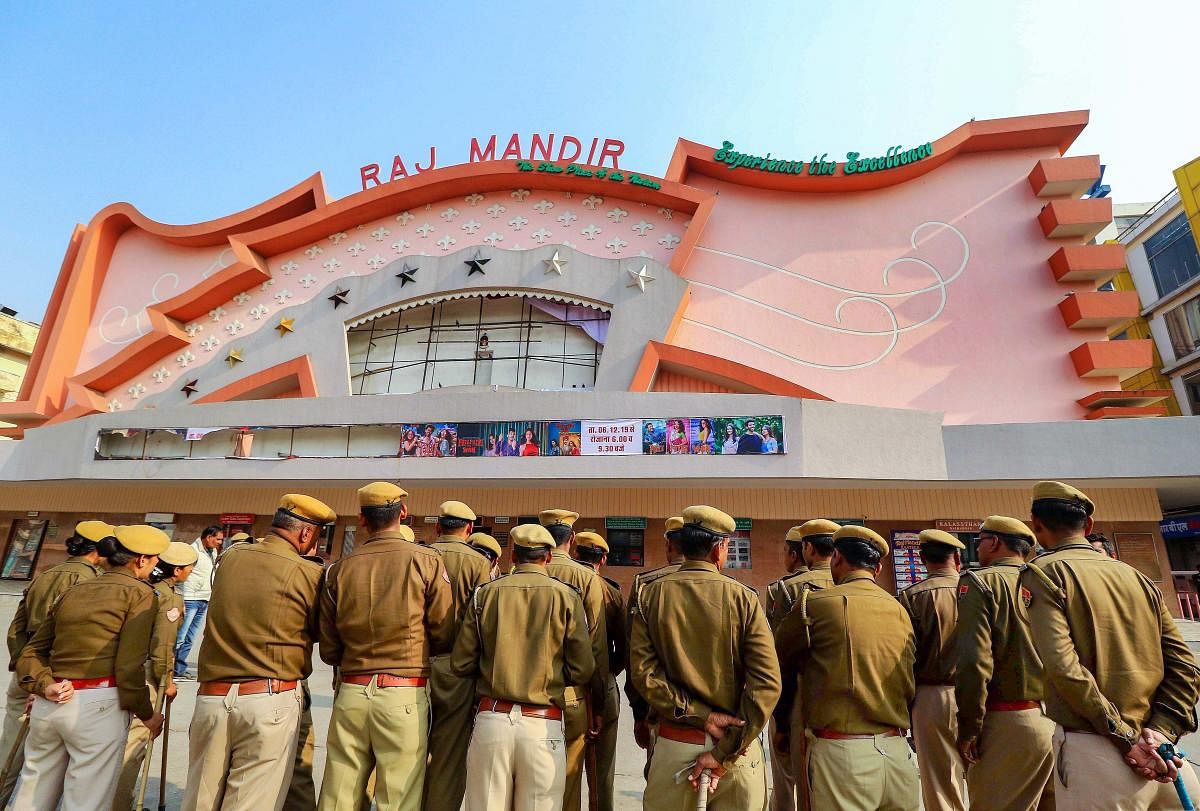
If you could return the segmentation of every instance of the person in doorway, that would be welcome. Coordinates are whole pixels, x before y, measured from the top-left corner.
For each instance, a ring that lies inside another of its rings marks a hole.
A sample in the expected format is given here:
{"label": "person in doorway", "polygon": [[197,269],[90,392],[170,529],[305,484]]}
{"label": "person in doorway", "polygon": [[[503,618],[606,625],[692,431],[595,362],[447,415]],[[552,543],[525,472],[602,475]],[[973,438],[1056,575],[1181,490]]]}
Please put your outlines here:
{"label": "person in doorway", "polygon": [[913,739],[920,762],[920,782],[925,807],[956,811],[966,811],[963,764],[957,748],[958,738],[954,697],[957,608],[961,554],[966,546],[954,535],[938,529],[926,529],[919,534],[919,554],[928,574],[927,578],[899,592],[899,600],[909,615],[915,635],[916,653],[915,671],[916,692],[911,711]]}
{"label": "person in doorway", "polygon": [[192,545],[197,552],[197,560],[190,575],[183,583],[180,590],[185,602],[185,614],[180,624],[174,655],[174,679],[178,681],[195,679],[195,674],[187,669],[187,660],[198,636],[204,627],[212,591],[216,565],[225,536],[224,529],[216,524],[205,528],[197,540]]}

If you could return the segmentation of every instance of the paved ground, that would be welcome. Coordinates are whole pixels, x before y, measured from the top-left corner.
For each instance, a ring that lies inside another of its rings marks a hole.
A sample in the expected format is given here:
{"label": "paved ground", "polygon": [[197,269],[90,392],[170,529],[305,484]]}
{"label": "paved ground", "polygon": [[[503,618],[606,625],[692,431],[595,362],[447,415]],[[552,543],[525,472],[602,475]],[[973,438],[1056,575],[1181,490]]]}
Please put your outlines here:
{"label": "paved ground", "polygon": [[[187,773],[188,755],[187,731],[194,706],[196,691],[196,682],[181,682],[179,686],[179,694],[171,709],[166,796],[167,809],[179,809]],[[616,772],[617,810],[632,811],[640,808],[644,781],[642,777],[644,754],[634,743],[631,732],[633,721],[627,706],[623,706]],[[313,716],[318,732],[314,774],[319,787],[325,757],[325,731],[328,726],[332,705],[331,670],[318,660],[310,684],[313,694]],[[7,628],[18,602],[21,587],[0,581],[0,628]],[[162,738],[156,742],[146,805],[154,809],[158,801]],[[1180,622],[1181,629],[1191,648],[1200,655],[1200,622]],[[1200,755],[1200,735],[1188,735],[1182,742],[1184,750]],[[0,665],[7,667],[7,652],[0,645]],[[198,644],[193,651],[193,668],[195,654],[200,649]]]}

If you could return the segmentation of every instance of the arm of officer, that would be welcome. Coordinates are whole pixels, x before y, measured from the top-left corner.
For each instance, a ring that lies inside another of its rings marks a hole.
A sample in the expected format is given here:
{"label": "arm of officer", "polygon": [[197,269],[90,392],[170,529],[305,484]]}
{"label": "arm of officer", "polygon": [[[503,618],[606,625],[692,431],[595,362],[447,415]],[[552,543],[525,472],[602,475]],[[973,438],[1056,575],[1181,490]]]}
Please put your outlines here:
{"label": "arm of officer", "polygon": [[[660,716],[668,720],[697,719],[701,726],[713,709],[698,699],[694,699],[670,682],[650,636],[643,608],[639,605],[634,611],[629,655],[630,661],[630,675],[636,690]],[[644,602],[646,594],[643,588],[638,602]]]}
{"label": "arm of officer", "polygon": [[1194,656],[1182,638],[1174,621],[1166,609],[1160,595],[1158,602],[1161,632],[1161,643],[1164,665],[1164,676],[1152,699],[1151,714],[1146,726],[1159,732],[1171,741],[1177,741],[1180,736],[1196,729],[1197,721],[1195,709],[1200,689],[1200,676]]}
{"label": "arm of officer", "polygon": [[588,587],[583,590],[584,607],[591,643],[594,668],[589,681],[590,690],[595,707],[603,707],[608,672],[607,629],[603,590],[603,580],[597,575],[590,579]]}
{"label": "arm of officer", "polygon": [[593,678],[596,669],[595,648],[588,634],[587,625],[584,619],[584,605],[574,593],[563,642],[563,655],[564,679],[566,684],[584,684]]}
{"label": "arm of officer", "polygon": [[955,695],[957,704],[958,743],[979,737],[986,710],[987,686],[994,673],[991,624],[992,600],[980,581],[968,570],[960,579],[958,606]]}
{"label": "arm of officer", "polygon": [[479,662],[482,649],[481,619],[482,611],[480,599],[480,589],[476,589],[464,609],[461,625],[451,653],[450,670],[453,675],[460,678],[475,678],[479,673]]}
{"label": "arm of officer", "polygon": [[726,728],[725,733],[716,743],[711,751],[714,758],[726,768],[730,768],[738,757],[746,742],[751,742],[760,735],[781,695],[781,675],[771,631],[757,597],[750,597],[746,603],[748,609],[741,646],[744,681],[737,717],[745,721],[743,727],[731,726]]}
{"label": "arm of officer", "polygon": [[650,711],[649,703],[637,690],[633,677],[631,661],[631,639],[635,606],[640,585],[638,576],[635,576],[625,611],[624,621],[625,641],[625,655],[626,673],[625,694],[630,705],[635,722],[635,727],[646,720]]}
{"label": "arm of officer", "polygon": [[425,623],[429,641],[431,655],[439,655],[451,651],[454,645],[453,598],[449,577],[440,558],[435,561],[436,570],[427,584],[425,596]]}
{"label": "arm of officer", "polygon": [[174,622],[170,619],[173,602],[169,596],[157,600],[157,610],[151,638],[150,657],[152,680],[156,684],[166,675],[169,686],[172,682],[171,675],[172,671],[174,643],[177,637],[178,611]]}
{"label": "arm of officer", "polygon": [[1123,722],[1115,705],[1102,694],[1092,675],[1081,663],[1072,640],[1066,610],[1066,597],[1059,586],[1033,564],[1028,564],[1020,576],[1020,585],[1030,592],[1028,611],[1034,646],[1043,663],[1045,676],[1076,714],[1088,720],[1095,732],[1106,737],[1123,752],[1130,748],[1139,733]]}
{"label": "arm of officer", "polygon": [[782,679],[781,696],[773,712],[778,730],[790,730],[790,718],[797,691],[797,678],[803,665],[804,658],[808,649],[808,638],[806,618],[801,608],[803,604],[801,600],[797,600],[796,605],[783,619],[776,630],[774,643]]}
{"label": "arm of officer", "polygon": [[44,690],[55,682],[49,661],[56,629],[56,614],[52,611],[33,636],[20,652],[15,669],[19,686],[25,691],[38,696],[44,696]]}
{"label": "arm of officer", "polygon": [[344,649],[336,624],[337,612],[337,573],[340,569],[336,561],[326,573],[320,587],[318,599],[318,628],[319,654],[322,660],[327,664],[335,666],[340,665]]}
{"label": "arm of officer", "polygon": [[606,632],[611,652],[610,663],[610,672],[614,677],[618,675],[625,669],[627,660],[627,633],[625,625],[625,615],[619,592],[612,595],[612,599],[606,603]]}
{"label": "arm of officer", "polygon": [[7,638],[7,644],[10,661],[14,666],[21,651],[30,640],[27,623],[26,599],[23,595],[8,629]]}
{"label": "arm of officer", "polygon": [[134,713],[141,721],[147,721],[155,714],[145,677],[144,664],[149,653],[154,626],[157,616],[157,597],[151,588],[147,587],[133,590],[125,621],[118,637],[114,667],[120,707]]}

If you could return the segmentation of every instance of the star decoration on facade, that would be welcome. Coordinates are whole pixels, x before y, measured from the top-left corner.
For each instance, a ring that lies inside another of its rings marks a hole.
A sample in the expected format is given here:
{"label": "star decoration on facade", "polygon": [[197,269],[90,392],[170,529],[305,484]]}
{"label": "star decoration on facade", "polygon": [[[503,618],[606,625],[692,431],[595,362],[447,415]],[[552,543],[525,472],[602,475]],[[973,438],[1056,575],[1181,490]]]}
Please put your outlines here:
{"label": "star decoration on facade", "polygon": [[285,335],[294,331],[295,318],[282,318],[279,323],[275,326],[275,330],[279,333],[280,337],[284,337]]}
{"label": "star decoration on facade", "polygon": [[229,367],[233,368],[236,364],[244,361],[243,352],[244,351],[241,347],[236,349],[232,349],[227,355],[225,360]]}
{"label": "star decoration on facade", "polygon": [[655,278],[649,275],[647,265],[642,265],[639,270],[627,269],[627,272],[631,278],[626,287],[637,287],[640,292],[644,293],[646,288],[646,284],[655,280]]}
{"label": "star decoration on facade", "polygon": [[190,399],[190,396],[198,391],[198,379],[194,379],[187,382],[181,387],[180,391],[185,394],[186,397]]}
{"label": "star decoration on facade", "polygon": [[415,283],[415,275],[420,268],[411,266],[406,262],[403,266],[400,272],[396,274],[396,278],[401,279],[401,289],[409,283]]}
{"label": "star decoration on facade", "polygon": [[468,268],[468,278],[476,273],[481,275],[485,275],[484,265],[490,261],[490,258],[484,258],[477,252],[474,258],[464,261]]}
{"label": "star decoration on facade", "polygon": [[167,378],[171,376],[171,372],[164,366],[160,366],[157,370],[153,371],[151,375],[157,385],[162,385]]}
{"label": "star decoration on facade", "polygon": [[339,288],[330,296],[326,298],[333,303],[335,311],[340,306],[344,304],[348,304],[348,299],[349,291]]}
{"label": "star decoration on facade", "polygon": [[568,260],[564,259],[560,257],[560,252],[556,250],[550,258],[542,260],[545,265],[545,273],[556,273],[560,276],[562,276]]}

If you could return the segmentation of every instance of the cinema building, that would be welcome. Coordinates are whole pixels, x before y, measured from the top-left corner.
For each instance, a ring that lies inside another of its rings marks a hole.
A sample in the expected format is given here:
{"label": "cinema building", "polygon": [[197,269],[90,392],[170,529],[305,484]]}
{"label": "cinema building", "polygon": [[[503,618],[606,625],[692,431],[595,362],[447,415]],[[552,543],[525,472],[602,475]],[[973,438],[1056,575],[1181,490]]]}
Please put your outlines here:
{"label": "cinema building", "polygon": [[279,493],[297,489],[327,500],[340,514],[322,549],[335,559],[359,543],[354,488],[373,479],[394,479],[409,489],[411,519],[419,537],[430,539],[438,503],[452,497],[469,503],[503,544],[509,529],[547,507],[572,508],[611,545],[610,574],[621,581],[663,562],[663,520],[693,502],[717,505],[739,519],[728,573],[758,587],[781,574],[783,533],[812,516],[865,523],[893,541],[897,552],[882,578],[889,587],[921,576],[911,543],[920,529],[937,525],[968,538],[987,514],[1027,515],[1030,482],[1047,477],[1068,479],[1089,491],[1121,556],[1175,593],[1159,524],[1163,508],[1200,503],[1200,432],[1189,418],[1166,418],[1152,395],[1121,392],[1120,380],[1151,365],[1150,341],[1107,341],[1105,327],[1137,313],[1137,296],[1095,288],[1124,265],[1121,247],[1088,243],[1111,219],[1111,202],[1083,196],[1101,172],[1097,155],[1063,156],[1087,123],[1086,111],[970,122],[935,140],[875,152],[847,144],[838,157],[778,156],[742,137],[715,147],[679,140],[664,176],[536,159],[484,161],[432,170],[330,201],[319,174],[248,210],[196,225],[160,225],[126,203],[114,203],[72,234],[20,399],[0,406],[17,442],[0,443],[0,577],[20,579],[59,561],[73,522],[84,516],[157,523],[187,541],[209,522],[263,534]]}

